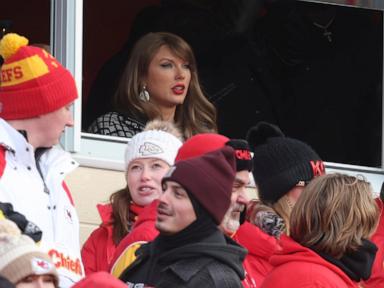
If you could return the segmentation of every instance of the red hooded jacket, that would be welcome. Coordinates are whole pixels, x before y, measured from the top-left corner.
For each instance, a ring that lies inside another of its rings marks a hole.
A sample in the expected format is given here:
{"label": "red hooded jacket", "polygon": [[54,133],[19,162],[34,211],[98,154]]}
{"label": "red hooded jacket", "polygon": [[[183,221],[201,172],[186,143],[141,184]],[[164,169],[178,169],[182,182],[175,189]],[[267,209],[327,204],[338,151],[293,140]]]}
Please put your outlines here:
{"label": "red hooded jacket", "polygon": [[[112,208],[111,204],[101,205],[103,204],[98,204],[97,207],[99,213],[102,221],[100,227],[94,230],[84,244],[82,248],[81,253],[82,258],[86,275],[99,271],[109,271],[109,267],[115,253],[116,247],[115,243],[113,241],[113,227],[110,222],[112,218]],[[137,215],[141,213],[142,207],[132,204],[130,209],[133,213]]]}
{"label": "red hooded jacket", "polygon": [[261,288],[289,288],[293,287],[298,288],[307,288],[311,287],[326,288],[354,288],[359,287],[357,283],[351,280],[341,269],[327,261],[310,249],[300,245],[292,239],[285,235],[283,235],[279,244],[281,245],[282,249],[270,258],[270,262],[274,267],[270,274],[265,278]]}
{"label": "red hooded jacket", "polygon": [[278,243],[275,237],[268,235],[256,226],[246,221],[240,227],[234,236],[233,239],[249,251],[243,264],[246,275],[242,285],[246,288],[251,288],[260,287],[264,279],[273,267],[269,262],[270,258],[279,247]]}
{"label": "red hooded jacket", "polygon": [[371,240],[378,248],[376,255],[374,264],[372,269],[372,273],[370,278],[362,284],[363,287],[368,288],[373,288],[384,287],[384,214],[383,216],[384,210],[384,204],[381,199],[377,198],[376,200],[380,213],[380,218],[378,226],[376,231],[372,237]]}
{"label": "red hooded jacket", "polygon": [[[141,212],[138,216],[136,221],[132,228],[132,232],[125,236],[119,244],[116,249],[108,270],[112,272],[113,275],[117,277],[123,267],[127,267],[133,259],[131,257],[132,253],[127,253],[127,251],[133,244],[147,242],[151,241],[156,238],[159,232],[155,227],[155,222],[156,220],[158,200],[154,200],[151,204],[143,208]],[[136,250],[138,247],[136,245]],[[120,267],[116,269],[115,267]]]}
{"label": "red hooded jacket", "polygon": [[102,271],[98,271],[100,272],[93,273],[75,284],[72,288],[107,288],[105,287],[112,288],[127,288],[127,285],[123,282],[115,278],[111,275],[109,273]]}

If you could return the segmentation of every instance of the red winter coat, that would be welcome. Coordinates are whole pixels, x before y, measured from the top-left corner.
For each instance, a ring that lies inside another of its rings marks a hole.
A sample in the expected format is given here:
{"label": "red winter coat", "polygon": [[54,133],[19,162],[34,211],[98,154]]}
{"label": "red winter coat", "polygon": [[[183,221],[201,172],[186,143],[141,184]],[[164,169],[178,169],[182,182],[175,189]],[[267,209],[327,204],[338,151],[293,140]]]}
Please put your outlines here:
{"label": "red winter coat", "polygon": [[383,216],[384,210],[384,205],[381,199],[377,198],[376,200],[380,213],[380,220],[376,231],[372,237],[371,240],[378,248],[375,259],[373,267],[371,276],[368,280],[364,282],[362,286],[366,288],[371,288],[384,287],[384,214]]}
{"label": "red winter coat", "polygon": [[233,239],[248,250],[248,253],[243,263],[244,271],[245,269],[246,276],[243,282],[243,286],[246,288],[252,288],[259,287],[268,273],[272,270],[272,266],[269,262],[270,258],[279,247],[276,238],[267,234],[256,226],[248,222],[244,222],[240,227]]}
{"label": "red winter coat", "polygon": [[125,256],[126,249],[132,244],[140,242],[147,242],[151,241],[156,238],[159,232],[155,227],[155,222],[156,220],[158,200],[154,200],[151,204],[143,208],[141,212],[138,216],[136,221],[132,228],[131,232],[126,236],[122,240],[116,248],[115,253],[108,270],[112,272],[113,275],[117,277],[121,268],[118,268],[114,273],[114,266],[124,267],[129,267],[126,263],[130,263],[133,259],[126,259],[131,256]]}
{"label": "red winter coat", "polygon": [[92,273],[91,275],[87,276],[80,281],[75,284],[72,288],[107,288],[105,287],[112,288],[127,288],[127,285],[123,282],[115,278],[111,275],[109,273],[102,271],[98,271],[100,272]]}
{"label": "red winter coat", "polygon": [[313,251],[299,244],[287,236],[283,235],[279,244],[281,245],[282,249],[270,258],[270,263],[274,266],[269,275],[265,278],[261,288],[293,288],[304,288],[314,287],[323,288],[354,288],[359,287],[357,283],[351,280],[341,269],[327,261]]}
{"label": "red winter coat", "polygon": [[[113,241],[113,227],[110,223],[112,218],[112,208],[111,204],[102,205],[98,203],[97,208],[102,221],[100,227],[94,230],[84,244],[81,251],[82,258],[86,275],[99,271],[109,271],[109,267],[114,255],[116,248],[116,246]],[[139,214],[143,208],[134,204],[132,204],[130,208],[133,213],[137,215]]]}

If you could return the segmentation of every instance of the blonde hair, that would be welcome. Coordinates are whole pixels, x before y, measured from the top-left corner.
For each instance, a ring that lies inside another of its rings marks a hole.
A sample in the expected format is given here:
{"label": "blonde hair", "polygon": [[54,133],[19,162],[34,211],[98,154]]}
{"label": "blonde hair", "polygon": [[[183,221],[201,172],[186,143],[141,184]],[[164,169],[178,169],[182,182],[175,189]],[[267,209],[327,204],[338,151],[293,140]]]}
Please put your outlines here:
{"label": "blonde hair", "polygon": [[139,99],[139,94],[143,86],[143,82],[147,74],[150,63],[161,47],[166,46],[178,57],[189,63],[191,74],[191,78],[189,88],[183,104],[177,106],[175,114],[175,123],[180,128],[183,133],[184,138],[188,138],[195,134],[207,132],[217,132],[216,117],[216,110],[214,106],[204,95],[199,83],[195,58],[192,50],[188,43],[178,36],[167,32],[158,32],[154,33],[149,33],[145,35],[137,41],[131,53],[130,58],[120,81],[119,86],[115,95],[114,104],[116,109],[123,113],[129,111],[134,117],[145,120],[150,120],[161,117],[159,109],[150,101],[144,102]]}
{"label": "blonde hair", "polygon": [[317,177],[306,186],[292,211],[290,219],[290,227],[291,237],[303,246],[310,247],[316,251],[323,252],[335,258],[339,258],[347,252],[354,251],[362,244],[362,239],[369,238],[375,230],[378,222],[378,210],[372,195],[371,185],[363,179],[338,173],[334,173]]}
{"label": "blonde hair", "polygon": [[289,235],[290,220],[291,213],[293,208],[293,204],[290,201],[286,193],[285,195],[272,205],[273,210],[284,220],[285,228],[283,232],[288,235]]}
{"label": "blonde hair", "polygon": [[172,122],[156,119],[146,123],[146,125],[143,131],[157,130],[166,132],[174,136],[183,142],[184,141],[183,136],[179,128],[174,124]]}

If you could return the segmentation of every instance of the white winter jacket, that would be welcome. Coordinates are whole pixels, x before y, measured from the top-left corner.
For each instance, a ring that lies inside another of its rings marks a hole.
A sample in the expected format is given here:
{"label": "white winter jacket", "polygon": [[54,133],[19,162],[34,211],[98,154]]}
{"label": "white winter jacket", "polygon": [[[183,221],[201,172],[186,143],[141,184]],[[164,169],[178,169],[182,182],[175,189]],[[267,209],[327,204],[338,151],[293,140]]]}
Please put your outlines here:
{"label": "white winter jacket", "polygon": [[39,160],[41,176],[37,167],[33,148],[26,140],[22,134],[17,131],[0,117],[0,202],[8,202],[12,204],[15,210],[25,215],[27,219],[35,223],[43,232],[41,247],[52,257],[60,276],[60,287],[69,287],[79,280],[84,276],[80,253],[79,232],[79,220],[69,191],[64,182],[65,175],[75,169],[79,165],[71,158],[70,154],[58,148],[51,148],[44,152]]}

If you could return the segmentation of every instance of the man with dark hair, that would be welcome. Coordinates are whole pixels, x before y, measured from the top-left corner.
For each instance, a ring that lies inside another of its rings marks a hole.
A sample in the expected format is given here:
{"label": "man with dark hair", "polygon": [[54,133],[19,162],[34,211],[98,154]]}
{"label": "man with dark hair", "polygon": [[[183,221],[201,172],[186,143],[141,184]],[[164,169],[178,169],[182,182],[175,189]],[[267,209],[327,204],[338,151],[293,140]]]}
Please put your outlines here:
{"label": "man with dark hair", "polygon": [[[231,199],[231,203],[219,227],[225,234],[247,249],[249,253],[243,263],[245,278],[242,282],[244,288],[256,288],[260,280],[259,274],[255,272],[254,266],[256,265],[253,254],[258,255],[262,254],[268,244],[275,239],[266,235],[265,240],[262,245],[254,245],[253,237],[260,238],[259,234],[265,234],[259,229],[245,220],[246,207],[249,201],[247,190],[250,180],[250,172],[252,169],[252,158],[248,142],[242,139],[230,139],[223,135],[214,133],[204,133],[195,135],[184,142],[182,146],[179,150],[175,160],[176,162],[200,156],[226,146],[230,146],[235,150],[236,166],[236,173],[232,188]],[[124,269],[134,260],[134,252],[142,243],[143,238],[153,234],[157,203],[153,203],[144,209],[148,210],[139,216],[135,226],[131,234],[123,240],[117,249],[111,270],[112,275],[119,277]]]}
{"label": "man with dark hair", "polygon": [[160,287],[242,287],[241,281],[244,277],[242,262],[246,254],[246,250],[224,235],[217,227],[221,222],[231,203],[231,193],[235,175],[235,157],[234,150],[229,146],[200,156],[178,161],[162,180],[164,192],[160,198],[157,210],[156,227],[160,233],[155,240],[139,248],[136,253],[137,259],[121,274],[120,279],[127,283],[130,288],[138,284]]}

